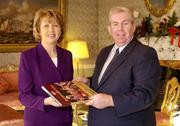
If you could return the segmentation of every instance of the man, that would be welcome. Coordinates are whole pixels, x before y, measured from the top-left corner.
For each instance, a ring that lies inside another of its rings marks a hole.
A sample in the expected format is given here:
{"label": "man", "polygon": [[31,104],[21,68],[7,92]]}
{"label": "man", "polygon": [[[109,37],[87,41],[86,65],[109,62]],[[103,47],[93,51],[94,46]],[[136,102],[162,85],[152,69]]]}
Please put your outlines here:
{"label": "man", "polygon": [[[115,7],[110,10],[109,17],[109,23],[108,28],[109,34],[113,37],[114,44],[109,46],[102,49],[96,60],[96,64],[92,80],[90,87],[95,90],[98,94],[93,96],[86,104],[90,106],[89,110],[88,121],[88,126],[155,126],[155,116],[154,111],[152,105],[155,100],[156,95],[159,88],[160,72],[160,67],[158,59],[156,52],[153,48],[141,44],[138,40],[134,38],[135,26],[134,18],[133,13],[130,9],[123,7]],[[87,81],[85,78],[78,78],[79,80],[84,82]],[[117,48],[118,53],[116,57],[117,58],[113,58],[115,54]]]}

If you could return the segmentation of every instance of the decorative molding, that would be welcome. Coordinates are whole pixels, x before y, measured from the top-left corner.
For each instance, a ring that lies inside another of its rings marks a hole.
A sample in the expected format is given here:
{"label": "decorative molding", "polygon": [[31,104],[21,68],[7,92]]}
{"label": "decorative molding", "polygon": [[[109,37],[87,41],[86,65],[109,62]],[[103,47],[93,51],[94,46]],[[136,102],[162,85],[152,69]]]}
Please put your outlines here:
{"label": "decorative molding", "polygon": [[0,72],[13,72],[18,71],[18,66],[13,64],[9,64],[5,66],[1,66],[0,68]]}
{"label": "decorative molding", "polygon": [[171,68],[180,70],[180,60],[161,60],[160,63],[161,66],[163,66]]}

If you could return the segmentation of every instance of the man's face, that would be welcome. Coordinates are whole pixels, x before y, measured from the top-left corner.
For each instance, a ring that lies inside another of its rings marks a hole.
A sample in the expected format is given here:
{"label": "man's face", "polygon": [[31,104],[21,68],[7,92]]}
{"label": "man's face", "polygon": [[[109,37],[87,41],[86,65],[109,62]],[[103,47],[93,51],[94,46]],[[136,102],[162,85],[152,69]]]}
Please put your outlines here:
{"label": "man's face", "polygon": [[133,36],[135,29],[135,25],[130,15],[126,12],[121,12],[117,13],[118,12],[114,13],[113,13],[110,18],[110,24],[108,25],[108,29],[109,33],[112,37],[114,41],[118,46],[122,46],[127,44],[129,39]]}

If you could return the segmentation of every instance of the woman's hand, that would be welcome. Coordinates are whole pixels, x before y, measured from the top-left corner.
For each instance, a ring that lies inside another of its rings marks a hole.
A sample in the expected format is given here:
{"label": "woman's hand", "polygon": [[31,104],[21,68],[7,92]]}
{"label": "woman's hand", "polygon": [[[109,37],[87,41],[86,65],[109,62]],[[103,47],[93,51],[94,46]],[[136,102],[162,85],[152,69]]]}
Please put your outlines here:
{"label": "woman's hand", "polygon": [[52,97],[47,97],[49,98],[45,98],[44,101],[44,105],[50,105],[56,107],[61,107],[61,105],[55,101]]}

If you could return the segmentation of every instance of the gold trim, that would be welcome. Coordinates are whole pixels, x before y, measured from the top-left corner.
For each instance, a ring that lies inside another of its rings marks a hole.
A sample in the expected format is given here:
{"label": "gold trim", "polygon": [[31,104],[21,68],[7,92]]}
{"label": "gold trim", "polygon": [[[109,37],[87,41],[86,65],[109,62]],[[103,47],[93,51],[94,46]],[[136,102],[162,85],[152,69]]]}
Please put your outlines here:
{"label": "gold trim", "polygon": [[161,112],[165,113],[166,114],[170,117],[170,121],[172,121],[173,114],[174,110],[174,105],[176,104],[179,97],[180,92],[180,88],[179,83],[176,77],[173,77],[172,79],[167,82],[166,86],[165,93],[162,105],[161,106]]}
{"label": "gold trim", "polygon": [[0,68],[0,72],[13,72],[18,71],[18,66],[14,64],[7,64],[9,65],[1,66]]}
{"label": "gold trim", "polygon": [[36,44],[0,44],[0,53],[13,52],[20,52],[25,50],[36,46]]}
{"label": "gold trim", "polygon": [[157,17],[160,17],[168,12],[173,6],[176,0],[169,0],[165,7],[166,8],[155,8],[150,2],[150,0],[144,0],[145,4],[147,8],[151,14]]}
{"label": "gold trim", "polygon": [[58,7],[58,11],[60,11],[60,12],[63,16],[64,18],[65,14],[65,8],[66,0],[59,0],[58,3],[59,4]]}
{"label": "gold trim", "polygon": [[65,0],[59,0],[58,3],[59,1],[58,6],[58,11],[60,12],[64,19],[64,26],[65,26],[64,31],[65,33],[64,34],[63,40],[58,44],[62,47],[65,48],[66,46],[65,40],[64,39],[65,39],[66,29],[66,19],[65,21],[66,18],[65,17],[66,13],[65,15],[66,11],[66,7],[67,1]]}
{"label": "gold trim", "polygon": [[161,60],[160,63],[161,66],[163,66],[171,68],[180,70],[180,60]]}

